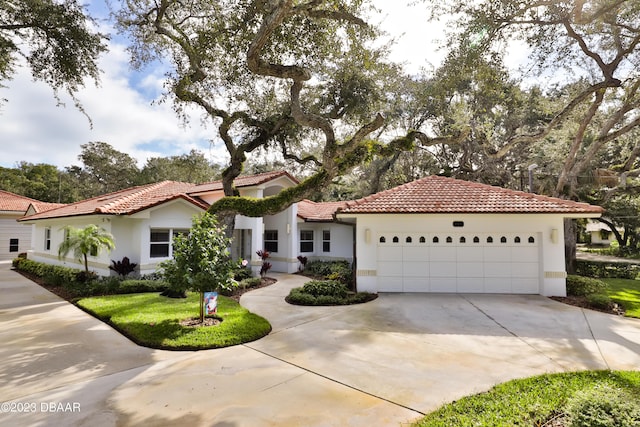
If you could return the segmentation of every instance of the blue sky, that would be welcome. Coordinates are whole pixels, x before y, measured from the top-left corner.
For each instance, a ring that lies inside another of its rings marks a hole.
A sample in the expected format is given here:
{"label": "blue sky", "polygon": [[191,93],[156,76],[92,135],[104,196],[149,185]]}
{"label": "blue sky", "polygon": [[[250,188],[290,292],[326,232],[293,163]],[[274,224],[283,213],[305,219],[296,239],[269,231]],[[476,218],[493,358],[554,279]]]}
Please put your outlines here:
{"label": "blue sky", "polygon": [[[200,112],[194,109],[190,113],[190,125],[184,126],[171,109],[171,102],[155,103],[161,92],[164,72],[160,63],[135,73],[129,66],[126,48],[122,39],[114,35],[110,43],[110,51],[101,58],[100,66],[103,71],[99,88],[90,83],[77,95],[93,122],[92,128],[86,117],[74,107],[73,102],[61,93],[61,97],[66,106],[57,106],[51,88],[41,83],[33,82],[27,68],[22,68],[0,93],[0,97],[9,100],[0,107],[0,166],[13,167],[20,161],[51,164],[61,167],[79,163],[80,145],[93,141],[107,142],[118,150],[129,153],[142,165],[148,157],[179,155],[194,149],[204,152],[211,161],[225,163],[226,155],[221,143],[215,139],[216,133],[212,126],[202,127]],[[434,42],[443,35],[442,29],[426,22],[427,13],[423,5],[409,6],[412,1],[391,2],[387,0],[374,1],[383,12],[379,19],[385,29],[399,39],[391,59],[409,62],[412,71],[429,64],[437,65],[443,54],[435,51]],[[105,0],[90,0],[90,10],[95,14],[105,14]]]}

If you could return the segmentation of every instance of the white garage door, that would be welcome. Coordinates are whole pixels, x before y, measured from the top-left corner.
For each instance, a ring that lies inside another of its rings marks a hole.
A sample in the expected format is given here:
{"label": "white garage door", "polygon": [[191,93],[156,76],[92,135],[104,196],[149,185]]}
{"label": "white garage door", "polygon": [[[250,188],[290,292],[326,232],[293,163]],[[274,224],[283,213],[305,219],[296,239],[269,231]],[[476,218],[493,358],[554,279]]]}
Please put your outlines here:
{"label": "white garage door", "polygon": [[537,233],[527,234],[505,233],[470,234],[384,233],[378,236],[377,265],[378,288],[380,292],[438,292],[539,294],[539,237]]}

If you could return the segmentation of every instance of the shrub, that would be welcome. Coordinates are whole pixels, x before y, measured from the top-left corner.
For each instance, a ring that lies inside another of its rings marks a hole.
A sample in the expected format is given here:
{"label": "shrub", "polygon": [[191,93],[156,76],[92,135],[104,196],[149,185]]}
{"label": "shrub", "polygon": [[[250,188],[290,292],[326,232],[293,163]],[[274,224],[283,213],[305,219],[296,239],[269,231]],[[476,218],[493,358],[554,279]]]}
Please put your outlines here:
{"label": "shrub", "polygon": [[250,278],[252,277],[252,273],[250,268],[248,266],[249,264],[247,260],[242,260],[238,265],[236,269],[234,270],[233,275],[234,280],[239,281]]}
{"label": "shrub", "polygon": [[348,290],[345,285],[336,281],[325,281],[313,280],[304,284],[302,288],[302,292],[309,294],[315,297],[324,296],[329,296],[333,297],[344,298],[347,296]]}
{"label": "shrub", "polygon": [[609,262],[585,260],[577,260],[576,267],[577,274],[582,276],[604,278],[617,278],[636,279],[640,273],[640,265],[636,264],[621,262]]}
{"label": "shrub", "polygon": [[334,281],[328,281],[312,280],[301,287],[292,289],[286,299],[286,301],[292,304],[303,305],[341,305],[354,304],[366,302],[376,298],[376,294],[364,293],[350,293],[344,284]]}
{"label": "shrub", "polygon": [[123,277],[127,276],[129,273],[133,272],[138,264],[136,263],[131,263],[128,257],[125,256],[121,261],[110,260],[113,264],[109,266],[109,269],[115,272],[119,275]]}
{"label": "shrub", "polygon": [[587,302],[591,307],[604,310],[609,308],[611,306],[612,302],[611,298],[607,294],[598,293],[596,294],[591,294],[587,296]]}
{"label": "shrub", "polygon": [[238,287],[242,289],[245,289],[255,287],[260,285],[262,281],[261,278],[255,277],[251,277],[253,278],[248,278],[240,281]]}
{"label": "shrub", "polygon": [[352,270],[349,261],[309,261],[304,269],[304,273],[310,276],[330,280],[339,281],[345,284],[350,285],[352,281]]}
{"label": "shrub", "polygon": [[566,280],[567,286],[567,294],[571,296],[584,296],[601,293],[607,288],[607,284],[600,280],[591,278],[574,275],[569,275]]}
{"label": "shrub", "polygon": [[633,396],[626,392],[608,385],[601,385],[575,394],[567,403],[565,410],[569,420],[569,427],[637,427],[640,423],[640,402],[637,397]]}
{"label": "shrub", "polygon": [[76,277],[82,270],[61,266],[42,263],[27,259],[18,258],[13,261],[13,266],[18,270],[41,278],[48,284],[52,286],[63,286],[70,283],[76,282]]}
{"label": "shrub", "polygon": [[117,293],[122,294],[134,293],[155,292],[162,292],[169,288],[169,286],[166,282],[159,280],[145,280],[139,279],[135,280],[124,280],[120,282],[118,288]]}

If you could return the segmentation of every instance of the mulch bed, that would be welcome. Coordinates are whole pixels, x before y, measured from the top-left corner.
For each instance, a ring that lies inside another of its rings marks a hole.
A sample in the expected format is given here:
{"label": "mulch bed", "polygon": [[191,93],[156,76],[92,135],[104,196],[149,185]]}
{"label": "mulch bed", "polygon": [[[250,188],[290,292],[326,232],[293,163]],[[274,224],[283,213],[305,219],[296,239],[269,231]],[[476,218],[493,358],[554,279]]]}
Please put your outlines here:
{"label": "mulch bed", "polygon": [[612,303],[605,309],[600,308],[591,306],[587,300],[587,298],[583,296],[574,296],[560,297],[552,296],[551,299],[570,305],[576,306],[581,308],[585,308],[606,313],[616,315],[623,316],[625,315],[625,311],[623,307],[616,303]]}
{"label": "mulch bed", "polygon": [[[13,270],[15,271],[32,281],[56,295],[70,302],[73,302],[79,298],[69,293],[63,286],[53,286],[45,283],[43,279],[37,276],[17,270]],[[261,284],[250,288],[238,289],[229,297],[239,303],[240,297],[245,293],[257,289],[271,285],[277,282],[277,279],[266,277],[261,279]]]}
{"label": "mulch bed", "polygon": [[192,318],[186,319],[180,322],[179,321],[180,325],[187,327],[195,327],[210,326],[214,326],[219,325],[222,321],[221,319],[213,317],[205,317],[204,322],[200,322],[200,318]]}
{"label": "mulch bed", "polygon": [[250,288],[240,289],[236,289],[233,294],[228,297],[238,302],[239,302],[240,298],[244,293],[271,285],[277,282],[277,280],[273,278],[265,277],[261,279],[261,284]]}

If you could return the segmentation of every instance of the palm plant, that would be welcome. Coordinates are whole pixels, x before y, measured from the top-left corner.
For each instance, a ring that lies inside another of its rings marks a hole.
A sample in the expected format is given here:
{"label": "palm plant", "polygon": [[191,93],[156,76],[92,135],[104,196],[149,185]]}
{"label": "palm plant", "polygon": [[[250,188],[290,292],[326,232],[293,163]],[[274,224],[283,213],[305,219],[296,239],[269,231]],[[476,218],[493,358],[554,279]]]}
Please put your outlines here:
{"label": "palm plant", "polygon": [[88,266],[88,255],[93,254],[98,254],[101,249],[105,248],[111,250],[115,248],[114,237],[103,228],[93,224],[91,224],[86,227],[81,229],[70,226],[63,227],[65,234],[65,240],[59,245],[58,254],[59,259],[66,257],[72,250],[75,258],[84,263],[85,271],[88,275],[89,271]]}

